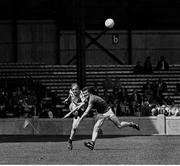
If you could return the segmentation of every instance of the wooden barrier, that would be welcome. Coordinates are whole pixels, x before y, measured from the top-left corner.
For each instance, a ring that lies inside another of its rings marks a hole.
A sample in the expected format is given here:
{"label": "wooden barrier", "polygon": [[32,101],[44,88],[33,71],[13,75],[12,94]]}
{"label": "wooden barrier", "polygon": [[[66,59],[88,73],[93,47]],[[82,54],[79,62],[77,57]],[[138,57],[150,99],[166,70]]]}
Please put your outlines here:
{"label": "wooden barrier", "polygon": [[180,133],[180,117],[166,117],[166,124],[165,122],[166,126],[166,134],[169,135],[179,135]]}
{"label": "wooden barrier", "polygon": [[[32,119],[28,119],[30,122],[24,129],[23,126],[25,119],[0,119],[0,135],[38,135],[39,133],[42,135],[69,135],[72,123],[72,119],[40,119],[37,117],[33,117]],[[120,117],[120,121],[133,121],[139,124],[141,129],[142,130],[138,131],[128,127],[120,130],[115,127],[111,121],[105,121],[102,128],[104,133],[104,135],[146,135],[159,134],[163,134],[162,131],[163,131],[160,126],[164,126],[163,125],[158,123],[158,122],[163,123],[163,121],[160,121],[159,118],[155,117]],[[92,118],[87,118],[82,121],[82,122],[79,127],[79,129],[77,134],[80,135],[91,135],[93,128],[94,123],[94,119]]]}
{"label": "wooden barrier", "polygon": [[[105,135],[180,135],[180,117],[166,117],[163,115],[159,115],[156,117],[119,117],[120,121],[132,121],[139,124],[141,130],[139,131],[136,130],[129,127],[124,128],[120,129],[116,128],[112,122],[107,120],[108,121],[105,121],[102,127],[104,136]],[[23,127],[25,120],[26,119],[0,119],[0,135],[39,135],[39,133],[42,135],[69,135],[70,133],[72,123],[72,119],[39,119],[38,117],[34,117],[31,119],[27,119],[31,122],[24,128]],[[82,121],[82,122],[79,127],[78,133],[76,134],[81,135],[91,135],[92,133],[94,123],[94,119],[92,118],[87,118]]]}

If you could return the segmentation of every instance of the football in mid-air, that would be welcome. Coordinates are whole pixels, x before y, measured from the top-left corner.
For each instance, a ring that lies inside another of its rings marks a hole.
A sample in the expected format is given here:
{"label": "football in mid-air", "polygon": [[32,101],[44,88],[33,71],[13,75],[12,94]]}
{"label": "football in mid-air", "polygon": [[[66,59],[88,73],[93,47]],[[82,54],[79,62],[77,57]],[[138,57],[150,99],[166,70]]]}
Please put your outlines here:
{"label": "football in mid-air", "polygon": [[114,26],[114,20],[110,18],[109,18],[105,20],[105,26],[108,28],[113,28]]}

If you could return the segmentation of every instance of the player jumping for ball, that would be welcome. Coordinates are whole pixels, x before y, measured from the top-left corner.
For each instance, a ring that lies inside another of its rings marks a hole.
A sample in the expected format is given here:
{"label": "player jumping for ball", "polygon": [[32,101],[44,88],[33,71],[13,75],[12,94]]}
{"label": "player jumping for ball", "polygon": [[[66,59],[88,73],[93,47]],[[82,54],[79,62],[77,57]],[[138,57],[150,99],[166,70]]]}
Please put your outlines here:
{"label": "player jumping for ball", "polygon": [[84,142],[84,145],[90,149],[93,150],[95,145],[95,142],[98,136],[98,131],[101,127],[102,126],[104,121],[107,119],[111,120],[115,125],[116,127],[120,129],[124,127],[130,127],[134,128],[138,130],[140,130],[139,125],[132,122],[120,122],[118,118],[113,112],[111,107],[107,104],[105,100],[98,96],[94,95],[89,92],[89,88],[88,87],[84,87],[82,91],[85,98],[87,99],[88,105],[85,111],[81,117],[79,119],[76,124],[78,126],[79,124],[89,112],[93,108],[97,110],[98,115],[98,119],[94,126],[92,136],[92,140],[89,142]]}
{"label": "player jumping for ball", "polygon": [[79,120],[81,114],[82,116],[82,111],[83,107],[85,104],[84,100],[85,101],[86,100],[83,95],[82,90],[81,92],[77,83],[73,83],[72,85],[71,83],[71,88],[69,92],[69,95],[67,99],[65,99],[64,103],[66,103],[70,102],[69,109],[71,111],[76,109],[77,110],[72,113],[74,117],[73,116],[73,120],[70,136],[68,142],[68,149],[72,150],[73,146],[72,142],[73,140],[73,138],[77,130],[77,123]]}

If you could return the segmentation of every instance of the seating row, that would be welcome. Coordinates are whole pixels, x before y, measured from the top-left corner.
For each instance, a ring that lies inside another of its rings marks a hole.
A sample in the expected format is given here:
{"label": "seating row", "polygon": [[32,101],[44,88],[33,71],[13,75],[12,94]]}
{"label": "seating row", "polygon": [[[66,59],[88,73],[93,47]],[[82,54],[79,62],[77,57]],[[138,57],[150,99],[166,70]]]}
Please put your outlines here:
{"label": "seating row", "polygon": [[[151,81],[155,81],[161,78],[167,83],[168,92],[164,95],[174,97],[177,103],[180,103],[180,99],[178,96],[174,96],[174,93],[173,93],[177,83],[179,83],[180,79],[180,65],[170,65],[170,71],[154,71],[154,74],[150,75],[137,75],[133,74],[134,65],[94,65],[88,65],[86,69],[86,85],[92,86],[96,82],[99,88],[101,93],[103,93],[102,88],[103,90],[103,82],[108,75],[113,81],[118,77],[121,81],[123,87],[127,88],[130,95],[134,89],[141,91],[148,78]],[[76,82],[77,78],[76,65],[65,66],[67,65],[56,65],[34,64],[22,64],[4,63],[0,65],[0,78],[3,79],[15,80],[18,79],[25,79],[29,78],[40,81],[43,85],[47,87],[50,91],[60,93],[60,97],[65,97],[67,94],[71,83]]]}

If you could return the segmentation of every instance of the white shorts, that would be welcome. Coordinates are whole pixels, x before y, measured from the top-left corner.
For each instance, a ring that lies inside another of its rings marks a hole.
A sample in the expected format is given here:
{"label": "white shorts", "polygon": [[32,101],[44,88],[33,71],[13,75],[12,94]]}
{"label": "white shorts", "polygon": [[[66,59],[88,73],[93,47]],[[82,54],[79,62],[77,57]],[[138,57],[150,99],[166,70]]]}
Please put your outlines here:
{"label": "white shorts", "polygon": [[102,114],[98,113],[97,116],[97,121],[94,127],[98,128],[99,129],[102,125],[106,119],[110,119],[114,116],[116,116],[112,110],[112,108],[108,108],[108,111],[107,112]]}
{"label": "white shorts", "polygon": [[73,118],[72,128],[75,129],[77,129],[78,128],[77,123],[79,121],[80,117],[78,115],[77,118]]}
{"label": "white shorts", "polygon": [[102,114],[101,113],[97,113],[97,118],[100,119],[105,119],[103,120],[108,119],[115,115],[113,111],[112,112],[112,108],[109,107],[107,112]]}

